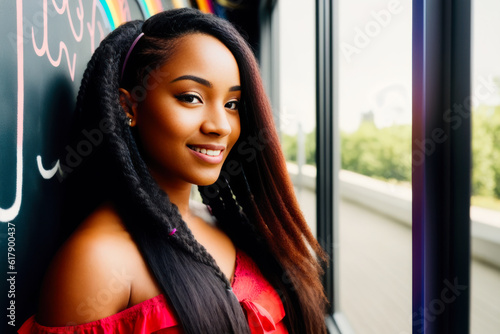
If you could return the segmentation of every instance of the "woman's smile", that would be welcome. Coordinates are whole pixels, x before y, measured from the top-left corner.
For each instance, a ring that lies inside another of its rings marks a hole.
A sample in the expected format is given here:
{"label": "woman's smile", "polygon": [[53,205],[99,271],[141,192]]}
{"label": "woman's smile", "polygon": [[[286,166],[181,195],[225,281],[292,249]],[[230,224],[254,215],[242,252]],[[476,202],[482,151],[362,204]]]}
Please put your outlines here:
{"label": "woman's smile", "polygon": [[144,158],[152,175],[165,191],[173,187],[177,189],[182,185],[210,185],[216,182],[224,162],[240,135],[240,121],[239,108],[241,96],[241,88],[238,65],[234,57],[224,44],[212,36],[201,34],[190,34],[181,38],[173,54],[163,66],[156,70],[170,75],[165,80],[147,91],[145,98],[137,103],[134,111],[132,125],[136,132]]}
{"label": "woman's smile", "polygon": [[222,162],[224,157],[222,153],[225,149],[225,146],[217,145],[188,145],[188,148],[192,151],[195,156],[204,161],[211,164],[218,164]]}

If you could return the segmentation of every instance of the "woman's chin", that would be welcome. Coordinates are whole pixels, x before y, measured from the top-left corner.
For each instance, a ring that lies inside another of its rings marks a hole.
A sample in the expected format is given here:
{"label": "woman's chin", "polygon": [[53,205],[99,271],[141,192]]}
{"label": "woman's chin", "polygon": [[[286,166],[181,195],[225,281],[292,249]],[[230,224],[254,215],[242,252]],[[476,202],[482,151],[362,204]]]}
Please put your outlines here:
{"label": "woman's chin", "polygon": [[208,177],[201,179],[196,180],[196,181],[194,184],[198,186],[208,186],[212,185],[217,182],[218,178],[218,175],[214,177]]}

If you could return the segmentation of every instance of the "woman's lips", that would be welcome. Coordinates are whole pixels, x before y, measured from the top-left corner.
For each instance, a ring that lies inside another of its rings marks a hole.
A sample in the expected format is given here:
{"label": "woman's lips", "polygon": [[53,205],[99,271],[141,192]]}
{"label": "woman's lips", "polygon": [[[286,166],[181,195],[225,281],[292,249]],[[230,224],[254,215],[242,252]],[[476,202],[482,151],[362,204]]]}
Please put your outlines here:
{"label": "woman's lips", "polygon": [[224,151],[225,147],[220,145],[187,145],[193,154],[202,160],[209,163],[213,164],[217,164],[221,162],[223,158],[222,152]]}

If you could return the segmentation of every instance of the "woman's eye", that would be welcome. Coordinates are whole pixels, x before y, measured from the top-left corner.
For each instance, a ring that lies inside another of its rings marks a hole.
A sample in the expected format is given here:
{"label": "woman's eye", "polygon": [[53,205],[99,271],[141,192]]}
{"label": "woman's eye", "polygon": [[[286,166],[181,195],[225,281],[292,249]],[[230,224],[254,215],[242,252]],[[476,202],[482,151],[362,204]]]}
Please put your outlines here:
{"label": "woman's eye", "polygon": [[239,110],[239,106],[240,102],[236,100],[234,101],[230,101],[226,103],[225,108],[227,108],[233,110]]}
{"label": "woman's eye", "polygon": [[198,103],[202,103],[201,99],[199,96],[191,94],[183,94],[181,95],[177,95],[175,96],[179,101],[192,104]]}

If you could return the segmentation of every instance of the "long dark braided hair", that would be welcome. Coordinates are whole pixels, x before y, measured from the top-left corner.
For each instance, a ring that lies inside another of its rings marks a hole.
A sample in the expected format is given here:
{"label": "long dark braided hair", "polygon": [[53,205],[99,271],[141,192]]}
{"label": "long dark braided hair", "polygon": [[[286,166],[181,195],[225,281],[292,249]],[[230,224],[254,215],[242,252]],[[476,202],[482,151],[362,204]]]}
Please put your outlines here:
{"label": "long dark braided hair", "polygon": [[[120,26],[103,40],[90,61],[81,83],[76,110],[79,130],[106,126],[104,144],[85,161],[84,166],[72,175],[80,195],[92,193],[92,203],[79,203],[88,211],[104,199],[113,202],[158,284],[177,314],[185,333],[250,333],[247,321],[229,282],[207,250],[196,241],[178,211],[152,177],[141,155],[141,148],[127,122],[126,115],[119,101],[119,87],[130,90],[141,86],[150,71],[164,64],[175,50],[175,46],[180,37],[193,33],[208,34],[220,40],[233,54],[239,67],[242,92],[240,109],[241,129],[240,138],[225,161],[218,181],[212,186],[198,187],[204,202],[211,208],[221,227],[238,247],[251,256],[282,299],[286,312],[285,323],[291,333],[325,333],[324,316],[325,299],[319,277],[321,273],[320,261],[325,259],[324,253],[310,232],[296,201],[274,126],[272,112],[261,81],[257,64],[249,46],[232,25],[222,19],[191,9],[179,9],[160,13],[145,21],[133,21]],[[121,79],[121,68],[131,44],[141,32],[145,34],[138,42],[126,65],[125,74]],[[174,227],[178,232],[170,234]]]}

